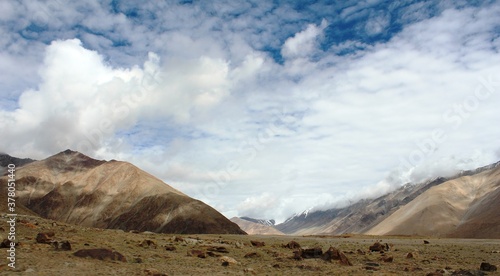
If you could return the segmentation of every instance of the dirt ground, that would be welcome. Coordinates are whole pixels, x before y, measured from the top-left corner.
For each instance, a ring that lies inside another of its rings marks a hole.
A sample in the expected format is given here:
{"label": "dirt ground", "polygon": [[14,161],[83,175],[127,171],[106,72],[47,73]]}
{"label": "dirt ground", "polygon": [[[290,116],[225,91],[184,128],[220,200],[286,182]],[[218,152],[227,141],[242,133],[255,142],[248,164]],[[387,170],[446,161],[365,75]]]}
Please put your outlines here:
{"label": "dirt ground", "polygon": [[[120,230],[108,230],[80,227],[29,216],[18,216],[16,227],[16,239],[20,243],[16,249],[16,269],[11,269],[8,264],[6,247],[1,249],[4,255],[0,264],[0,275],[253,275],[440,275],[451,275],[465,269],[473,274],[457,274],[461,275],[481,275],[479,269],[482,262],[487,262],[500,268],[500,240],[441,239],[422,237],[390,237],[350,235],[336,236],[309,236],[305,237],[289,236],[192,235],[181,235],[125,232]],[[320,247],[323,252],[333,246],[343,252],[353,266],[341,264],[339,260],[325,260],[321,258],[294,258],[297,250],[283,247],[292,241],[297,242],[303,249]],[[73,255],[77,250],[103,248],[114,250],[120,253],[126,258],[126,262],[107,259],[103,260],[77,257]],[[72,250],[56,250],[53,243],[37,243],[37,233],[55,233],[49,240],[56,241],[69,241]],[[3,215],[0,233],[2,241],[8,234],[7,218]],[[370,252],[369,247],[379,241],[384,248],[384,252]],[[252,241],[264,242],[263,246],[252,246]],[[500,275],[500,271],[486,273],[490,275]]]}

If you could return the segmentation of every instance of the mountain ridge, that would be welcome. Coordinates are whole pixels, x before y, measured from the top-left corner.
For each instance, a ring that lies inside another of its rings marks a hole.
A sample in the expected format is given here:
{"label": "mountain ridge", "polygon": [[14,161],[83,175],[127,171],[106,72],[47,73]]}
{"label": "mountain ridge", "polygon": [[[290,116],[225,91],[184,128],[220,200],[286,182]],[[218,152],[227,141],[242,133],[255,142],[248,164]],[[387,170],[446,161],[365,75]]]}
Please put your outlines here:
{"label": "mountain ridge", "polygon": [[[127,162],[97,160],[72,150],[66,150],[43,160],[30,163],[16,170],[16,202],[43,217],[69,223],[77,224],[90,227],[159,232],[166,233],[192,234],[199,233],[230,234],[247,234],[235,224],[211,207],[198,200],[191,198],[148,173]],[[6,189],[6,178],[2,177],[0,181],[1,186]]]}

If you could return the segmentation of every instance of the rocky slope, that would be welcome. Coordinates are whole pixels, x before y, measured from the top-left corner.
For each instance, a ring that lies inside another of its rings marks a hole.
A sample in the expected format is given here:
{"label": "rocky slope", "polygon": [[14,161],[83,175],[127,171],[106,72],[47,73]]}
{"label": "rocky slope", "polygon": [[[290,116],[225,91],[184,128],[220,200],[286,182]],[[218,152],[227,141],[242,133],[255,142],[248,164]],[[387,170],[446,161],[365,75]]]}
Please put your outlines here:
{"label": "rocky slope", "polygon": [[368,231],[367,234],[380,235],[421,235],[443,237],[474,238],[500,238],[500,217],[497,212],[500,208],[500,166],[471,176],[464,176],[431,188],[426,191],[409,203],[399,209],[380,223]]}
{"label": "rocky slope", "polygon": [[[207,233],[230,234],[246,234],[238,226],[230,221],[214,209],[200,201],[191,198],[131,164],[126,162],[96,160],[74,151],[67,150],[44,160],[34,162],[17,169],[16,176],[17,204],[24,206],[42,217],[89,227],[109,228],[167,233]],[[0,181],[1,187],[5,189],[7,180],[4,176]]]}
{"label": "rocky slope", "polygon": [[[412,185],[408,184],[388,194],[375,199],[365,199],[347,207],[299,214],[276,226],[277,229],[287,234],[300,235],[317,234],[336,235],[346,233],[392,234],[405,235],[429,235],[459,237],[476,237],[493,238],[497,236],[494,232],[500,224],[498,217],[494,213],[492,207],[500,207],[495,205],[500,195],[498,185],[500,178],[495,172],[500,166],[500,162],[474,170],[465,171],[451,178],[440,178],[424,183]],[[480,226],[488,226],[486,231],[481,231],[476,228]],[[455,205],[458,195],[463,202]],[[449,229],[434,233],[433,229]],[[441,226],[433,227],[434,223]],[[422,217],[418,221],[416,217]]]}
{"label": "rocky slope", "polygon": [[[243,218],[234,217],[230,220],[235,223],[243,230],[250,235],[284,235],[284,233],[274,228],[274,226],[269,224],[271,222],[264,220],[249,220],[249,218],[241,217]],[[259,223],[259,221],[261,221],[264,223]]]}

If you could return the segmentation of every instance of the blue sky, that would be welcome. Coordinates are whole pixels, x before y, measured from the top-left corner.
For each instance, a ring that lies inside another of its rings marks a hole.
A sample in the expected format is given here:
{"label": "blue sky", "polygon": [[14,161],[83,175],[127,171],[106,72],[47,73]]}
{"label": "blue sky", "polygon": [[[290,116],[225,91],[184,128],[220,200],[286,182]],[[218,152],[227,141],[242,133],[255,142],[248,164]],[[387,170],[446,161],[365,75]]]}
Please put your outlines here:
{"label": "blue sky", "polygon": [[361,198],[380,195],[407,182],[417,182],[500,160],[500,131],[497,108],[500,103],[500,21],[500,5],[495,1],[154,1],[138,4],[134,1],[80,1],[71,4],[61,0],[45,1],[0,1],[0,132],[2,136],[1,151],[17,156],[41,159],[71,147],[98,159],[118,159],[132,162],[178,189],[210,204],[227,216],[251,216],[281,221],[293,214],[310,208],[324,209]]}

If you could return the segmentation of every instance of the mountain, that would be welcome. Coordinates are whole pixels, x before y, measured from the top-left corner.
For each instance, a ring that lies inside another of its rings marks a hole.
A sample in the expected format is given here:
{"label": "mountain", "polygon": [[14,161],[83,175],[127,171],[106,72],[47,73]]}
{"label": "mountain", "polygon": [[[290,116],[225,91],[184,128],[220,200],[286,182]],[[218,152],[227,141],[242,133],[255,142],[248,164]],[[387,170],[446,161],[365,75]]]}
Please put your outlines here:
{"label": "mountain", "polygon": [[[283,235],[285,234],[273,227],[273,225],[270,225],[271,221],[265,220],[261,220],[253,219],[246,217],[237,218],[239,217],[234,217],[230,220],[236,224],[243,230],[250,235]],[[259,223],[259,221],[262,222],[263,223]]]}
{"label": "mountain", "polygon": [[260,224],[268,226],[272,226],[272,228],[275,224],[275,220],[273,219],[269,220],[263,219],[256,219],[243,216],[245,217],[240,217],[241,219],[249,221]]}
{"label": "mountain", "polygon": [[[496,229],[494,225],[500,225],[499,221],[495,220],[491,210],[479,206],[493,206],[499,193],[498,184],[500,177],[493,172],[499,168],[500,162],[474,170],[464,171],[451,178],[438,178],[421,184],[407,184],[392,192],[375,199],[365,199],[343,208],[336,208],[322,211],[306,212],[292,217],[275,227],[286,234],[299,235],[309,235],[313,234],[334,235],[349,233],[387,234],[410,235],[429,235],[463,237],[494,237],[492,233],[481,235],[473,225],[483,225],[480,223],[492,223],[491,229]],[[449,232],[438,233],[430,231],[424,231],[425,225],[436,224],[436,217],[426,216],[427,212],[436,212],[441,214],[438,221],[445,228],[449,227]],[[461,195],[466,198],[461,206],[446,208],[447,203],[453,204],[456,197],[453,192],[454,189],[461,189],[466,192]],[[422,216],[422,220],[405,220],[405,218]],[[447,216],[453,214],[453,210],[458,213],[449,220]],[[413,213],[418,204],[421,213]],[[437,199],[425,201],[424,199],[432,196]],[[442,197],[434,196],[439,191]],[[441,206],[434,209],[433,204]],[[458,212],[457,207],[465,210]],[[414,223],[418,223],[419,226],[414,227]],[[465,187],[475,187],[472,190]]]}
{"label": "mountain", "polygon": [[[214,209],[200,201],[191,198],[131,164],[126,162],[96,160],[75,151],[67,150],[46,159],[30,163],[16,170],[16,184],[17,206],[22,205],[42,217],[69,223],[90,227],[145,231],[186,234],[193,233],[245,234],[245,232]],[[0,182],[1,187],[5,190],[7,181],[6,177],[1,177]]]}
{"label": "mountain", "polygon": [[0,176],[4,175],[5,171],[6,173],[5,166],[6,168],[9,164],[13,164],[17,167],[21,167],[22,166],[30,163],[35,161],[37,161],[32,159],[26,158],[21,158],[13,157],[9,155],[4,153],[0,153]]}
{"label": "mountain", "polygon": [[380,235],[421,235],[443,237],[468,238],[500,238],[500,217],[497,212],[500,208],[500,165],[490,169],[471,176],[465,176],[445,182],[426,191],[409,203],[399,209],[367,232],[367,234]]}

